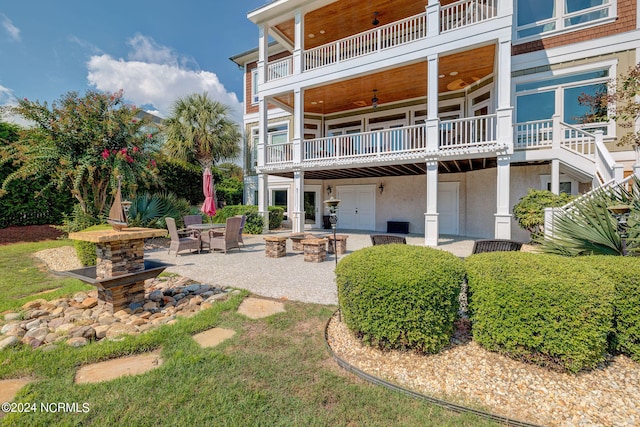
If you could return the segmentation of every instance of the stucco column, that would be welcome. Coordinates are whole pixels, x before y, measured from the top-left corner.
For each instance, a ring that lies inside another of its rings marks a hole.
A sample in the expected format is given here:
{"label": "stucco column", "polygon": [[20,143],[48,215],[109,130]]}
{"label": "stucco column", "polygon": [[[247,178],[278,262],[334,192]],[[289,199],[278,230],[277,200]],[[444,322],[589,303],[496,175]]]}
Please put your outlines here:
{"label": "stucco column", "polygon": [[495,239],[511,239],[511,220],[512,216],[510,213],[510,156],[506,155],[499,155],[497,161],[497,205],[495,217]]}
{"label": "stucco column", "polygon": [[264,173],[258,173],[258,209],[259,213],[264,219],[263,232],[269,232],[269,221],[268,208],[269,202],[268,179],[268,175]]}
{"label": "stucco column", "polygon": [[427,171],[426,176],[427,182],[425,224],[425,246],[438,247],[439,229],[437,205],[438,183],[438,158],[431,158],[426,160]]}
{"label": "stucco column", "polygon": [[294,88],[294,103],[293,126],[293,163],[299,165],[302,161],[302,142],[304,134],[304,91],[299,87]]}
{"label": "stucco column", "polygon": [[304,68],[303,59],[303,52],[304,48],[303,44],[304,38],[304,16],[301,10],[297,9],[295,12],[294,25],[294,40],[293,63],[293,74],[301,74]]}
{"label": "stucco column", "polygon": [[560,176],[559,165],[560,163],[558,159],[553,159],[551,162],[551,190],[554,194],[558,195],[560,192]]}
{"label": "stucco column", "polygon": [[304,210],[304,172],[299,169],[294,170],[293,186],[294,188],[293,193],[293,211],[291,216],[292,218],[292,232],[303,232],[304,230],[305,219]]}

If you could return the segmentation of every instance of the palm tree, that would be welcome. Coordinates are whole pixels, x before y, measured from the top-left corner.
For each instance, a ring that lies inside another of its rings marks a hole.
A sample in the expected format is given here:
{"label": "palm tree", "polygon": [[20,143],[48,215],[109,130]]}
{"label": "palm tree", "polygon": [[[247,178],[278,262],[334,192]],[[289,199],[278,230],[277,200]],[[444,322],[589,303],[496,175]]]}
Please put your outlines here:
{"label": "palm tree", "polygon": [[240,145],[241,135],[237,124],[229,118],[229,107],[215,100],[211,100],[206,93],[200,94],[192,94],[177,100],[173,107],[172,116],[165,121],[167,139],[165,145],[166,152],[176,160],[187,163],[199,163],[203,170],[208,167],[210,168],[221,160],[226,159],[232,159],[240,153]]}

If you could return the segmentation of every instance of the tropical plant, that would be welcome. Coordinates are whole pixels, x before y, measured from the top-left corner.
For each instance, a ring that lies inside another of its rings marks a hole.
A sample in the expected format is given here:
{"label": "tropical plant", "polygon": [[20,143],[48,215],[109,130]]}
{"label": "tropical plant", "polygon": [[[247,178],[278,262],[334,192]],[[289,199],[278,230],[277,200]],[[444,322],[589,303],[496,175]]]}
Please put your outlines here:
{"label": "tropical plant", "polygon": [[118,175],[123,176],[123,189],[134,193],[138,186],[152,182],[156,175],[155,161],[149,157],[156,145],[155,136],[146,119],[139,119],[140,109],[123,103],[123,91],[112,94],[88,90],[82,98],[75,92],[68,92],[50,106],[45,103],[23,99],[10,110],[33,123],[32,127],[22,130],[19,139],[0,148],[0,164],[19,161],[19,167],[4,180],[0,194],[6,193],[8,185],[12,182],[34,176],[51,178],[38,193],[42,194],[53,187],[69,191],[79,204],[83,212],[97,214],[104,210],[109,194],[116,189]]}
{"label": "tropical plant", "polygon": [[203,171],[206,167],[210,168],[221,160],[235,158],[240,152],[240,145],[241,135],[237,124],[228,117],[230,112],[229,107],[217,101],[211,100],[206,93],[201,94],[193,94],[179,99],[174,103],[171,117],[165,121],[165,129],[167,137],[164,147],[166,152],[177,160],[187,163],[199,163]]}
{"label": "tropical plant", "polygon": [[607,255],[624,255],[623,243],[618,230],[618,221],[608,209],[609,206],[622,204],[630,206],[626,244],[629,252],[635,252],[639,250],[640,234],[640,180],[636,177],[631,181],[630,190],[623,184],[608,189],[602,188],[597,189],[588,195],[575,200],[571,207],[565,212],[555,212],[553,218],[553,235],[544,235],[537,239],[542,252],[572,256],[596,254]]}
{"label": "tropical plant", "polygon": [[185,199],[178,198],[174,193],[159,193],[151,194],[146,192],[136,196],[133,200],[128,212],[128,222],[130,226],[141,227],[166,228],[165,217],[172,217],[181,222],[183,216],[189,214],[190,208],[189,202]]}
{"label": "tropical plant", "polygon": [[532,239],[541,235],[544,231],[544,209],[548,207],[558,207],[566,204],[574,198],[570,195],[563,193],[557,195],[550,191],[546,190],[538,190],[530,188],[525,196],[523,196],[513,208],[513,214],[520,227],[530,232]]}

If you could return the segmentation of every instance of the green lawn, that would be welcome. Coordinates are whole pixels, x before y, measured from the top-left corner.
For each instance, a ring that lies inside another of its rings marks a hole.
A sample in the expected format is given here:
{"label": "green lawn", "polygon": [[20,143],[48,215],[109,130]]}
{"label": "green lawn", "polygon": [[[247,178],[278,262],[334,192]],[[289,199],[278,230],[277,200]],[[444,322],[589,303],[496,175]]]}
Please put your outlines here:
{"label": "green lawn", "polygon": [[[148,425],[193,426],[197,425],[266,426],[314,425],[389,426],[482,426],[494,424],[471,415],[460,415],[363,381],[337,366],[324,347],[323,328],[335,307],[289,302],[285,302],[286,312],[264,319],[252,320],[235,313],[244,292],[189,319],[181,318],[177,324],[163,327],[138,336],[130,336],[121,341],[106,341],[79,348],[63,346],[47,351],[17,348],[0,351],[0,378],[30,377],[37,380],[21,390],[14,402],[39,403],[59,402],[88,404],[88,413],[42,413],[9,414],[0,419],[3,425],[47,426],[54,425]],[[14,297],[42,289],[63,286],[63,290],[43,296],[49,300],[61,292],[72,292],[86,286],[71,280],[52,277],[38,270],[28,253],[64,242],[25,244],[0,248],[0,303],[4,308],[14,306]],[[164,363],[159,368],[142,375],[96,384],[74,385],[75,369],[84,364],[160,348]],[[215,348],[201,349],[190,336],[213,326],[235,329],[236,335]],[[18,282],[12,286],[5,276],[19,263],[22,273]]]}

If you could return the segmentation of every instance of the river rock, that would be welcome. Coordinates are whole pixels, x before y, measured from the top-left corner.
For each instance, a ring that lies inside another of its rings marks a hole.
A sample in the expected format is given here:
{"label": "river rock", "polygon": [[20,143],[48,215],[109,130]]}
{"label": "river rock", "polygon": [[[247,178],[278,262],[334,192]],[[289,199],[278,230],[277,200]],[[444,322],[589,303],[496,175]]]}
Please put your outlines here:
{"label": "river rock", "polygon": [[4,320],[6,321],[10,321],[19,320],[21,317],[20,313],[13,312],[9,312],[4,314]]}
{"label": "river rock", "polygon": [[72,347],[81,347],[87,345],[89,342],[89,340],[83,337],[72,337],[66,341],[66,344]]}
{"label": "river rock", "polygon": [[75,328],[74,328],[69,331],[69,336],[74,337],[82,337],[88,339],[88,340],[95,339],[96,334],[95,329],[89,326],[79,326]]}
{"label": "river rock", "polygon": [[111,328],[111,324],[106,324],[104,325],[99,325],[94,328],[96,336],[96,339],[102,339],[106,337],[106,335],[107,331]]}
{"label": "river rock", "polygon": [[20,338],[19,338],[15,336],[8,336],[0,341],[0,351],[13,346],[17,345],[21,342]]}
{"label": "river rock", "polygon": [[81,307],[87,309],[93,308],[94,307],[98,305],[98,298],[88,297],[81,302]]}
{"label": "river rock", "polygon": [[22,308],[26,310],[39,308],[42,304],[46,304],[48,300],[42,299],[36,299],[28,302],[23,305]]}
{"label": "river rock", "polygon": [[106,338],[115,338],[121,335],[134,334],[138,332],[136,326],[119,323],[115,323],[107,330],[106,334]]}

